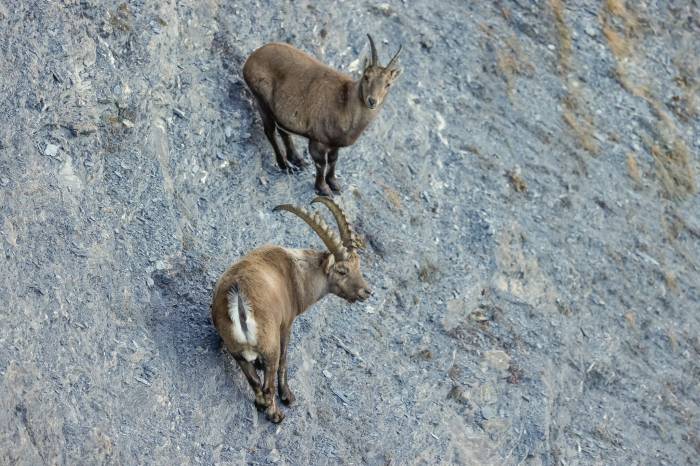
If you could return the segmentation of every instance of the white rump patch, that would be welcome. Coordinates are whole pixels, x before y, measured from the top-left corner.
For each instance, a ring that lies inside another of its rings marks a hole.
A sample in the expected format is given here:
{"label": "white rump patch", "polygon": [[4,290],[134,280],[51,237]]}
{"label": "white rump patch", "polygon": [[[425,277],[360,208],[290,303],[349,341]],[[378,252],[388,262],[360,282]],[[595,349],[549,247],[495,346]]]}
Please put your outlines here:
{"label": "white rump patch", "polygon": [[[228,308],[228,313],[233,325],[232,324],[233,337],[236,342],[242,345],[256,346],[257,342],[257,334],[256,323],[252,314],[250,305],[241,293],[237,292],[237,288],[232,288],[228,294],[229,307]],[[255,354],[254,352],[246,350],[243,355],[247,359],[246,352]],[[240,321],[243,317],[243,322]]]}
{"label": "white rump patch", "polygon": [[246,361],[251,362],[255,361],[257,359],[258,355],[255,351],[249,350],[246,349],[241,352],[241,354]]}

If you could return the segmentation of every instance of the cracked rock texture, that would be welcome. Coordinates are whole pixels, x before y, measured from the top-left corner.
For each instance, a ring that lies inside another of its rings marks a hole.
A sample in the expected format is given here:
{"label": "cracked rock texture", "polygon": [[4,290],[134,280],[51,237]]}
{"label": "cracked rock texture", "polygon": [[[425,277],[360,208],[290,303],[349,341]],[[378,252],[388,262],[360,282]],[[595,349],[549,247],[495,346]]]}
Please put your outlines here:
{"label": "cracked rock texture", "polygon": [[[564,1],[271,1],[5,1],[0,4],[0,407],[0,462],[4,464],[617,464],[692,464],[700,455],[700,203],[698,199],[700,8],[696,2]],[[403,43],[403,74],[378,118],[354,146],[341,151],[338,166],[345,189],[339,199],[370,246],[362,262],[376,293],[367,303],[352,305],[328,296],[296,322],[290,350],[290,385],[298,400],[278,427],[257,413],[243,375],[221,345],[208,316],[213,283],[232,261],[265,242],[305,248],[322,244],[300,220],[270,212],[279,202],[306,204],[313,198],[311,169],[291,175],[279,171],[240,73],[248,53],[268,41],[288,41],[342,70],[355,73],[367,51],[366,32],[373,33],[384,61]]]}

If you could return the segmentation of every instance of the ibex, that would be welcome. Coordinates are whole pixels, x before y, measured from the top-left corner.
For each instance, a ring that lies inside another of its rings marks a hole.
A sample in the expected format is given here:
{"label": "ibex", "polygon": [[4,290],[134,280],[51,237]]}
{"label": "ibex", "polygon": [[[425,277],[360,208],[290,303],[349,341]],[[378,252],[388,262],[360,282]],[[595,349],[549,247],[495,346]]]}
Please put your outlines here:
{"label": "ibex", "polygon": [[[363,244],[351,227],[343,210],[329,198],[319,197],[312,202],[320,202],[327,206],[335,218],[340,234],[340,239],[317,214],[302,208],[287,204],[276,206],[274,211],[285,210],[296,214],[312,228],[326,245],[328,251],[300,250],[268,245],[255,250],[231,266],[217,282],[212,303],[212,319],[226,346],[240,366],[254,392],[256,409],[265,412],[268,419],[276,424],[285,418],[275,403],[275,376],[277,376],[280,400],[290,405],[295,399],[287,384],[287,349],[294,319],[327,294],[332,293],[350,302],[366,300],[372,293],[360,270],[360,260],[357,251]],[[261,385],[256,368],[264,372],[264,380]]]}
{"label": "ibex", "polygon": [[[383,104],[390,87],[402,72],[396,65],[401,46],[385,68],[380,65],[377,51],[372,37],[368,34],[371,51],[371,59],[366,61],[360,81],[353,81],[351,77],[329,67],[307,54],[287,44],[281,43],[270,43],[254,51],[244,64],[243,75],[258,104],[265,133],[274,150],[279,168],[292,170],[303,167],[305,163],[294,147],[290,134],[305,136],[309,141],[309,150],[316,168],[315,190],[321,195],[332,196],[332,191],[339,192],[341,187],[334,172],[339,148],[352,145],[371,121],[376,117]],[[275,135],[277,130],[285,146],[285,155],[280,149]]]}

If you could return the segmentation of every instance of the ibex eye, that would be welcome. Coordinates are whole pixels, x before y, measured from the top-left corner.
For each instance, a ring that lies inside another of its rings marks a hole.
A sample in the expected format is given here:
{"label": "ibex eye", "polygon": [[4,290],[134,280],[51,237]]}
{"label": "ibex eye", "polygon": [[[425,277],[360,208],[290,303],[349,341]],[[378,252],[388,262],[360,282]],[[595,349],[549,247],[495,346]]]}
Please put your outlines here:
{"label": "ibex eye", "polygon": [[367,83],[369,81],[369,77],[366,75],[365,74],[364,79]]}

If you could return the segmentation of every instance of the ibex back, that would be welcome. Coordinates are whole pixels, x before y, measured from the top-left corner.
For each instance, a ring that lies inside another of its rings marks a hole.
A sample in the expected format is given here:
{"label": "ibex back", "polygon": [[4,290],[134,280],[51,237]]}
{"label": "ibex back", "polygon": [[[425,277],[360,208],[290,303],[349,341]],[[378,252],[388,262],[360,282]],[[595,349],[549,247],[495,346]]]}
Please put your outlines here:
{"label": "ibex back", "polygon": [[[302,167],[306,164],[296,151],[290,133],[303,136],[309,139],[309,150],[316,168],[315,188],[320,195],[331,196],[333,191],[341,191],[335,172],[339,148],[353,144],[382,107],[389,88],[401,73],[396,63],[401,47],[385,68],[380,65],[376,48],[370,35],[371,58],[366,61],[361,79],[357,81],[329,67],[307,54],[287,44],[281,43],[270,43],[254,51],[247,60],[243,68],[244,79],[255,97],[261,114],[265,133],[273,148],[280,169],[291,170]],[[276,138],[276,131],[280,134],[285,147],[285,154],[281,151]]]}

